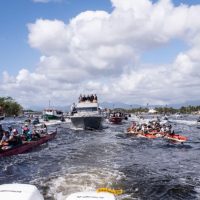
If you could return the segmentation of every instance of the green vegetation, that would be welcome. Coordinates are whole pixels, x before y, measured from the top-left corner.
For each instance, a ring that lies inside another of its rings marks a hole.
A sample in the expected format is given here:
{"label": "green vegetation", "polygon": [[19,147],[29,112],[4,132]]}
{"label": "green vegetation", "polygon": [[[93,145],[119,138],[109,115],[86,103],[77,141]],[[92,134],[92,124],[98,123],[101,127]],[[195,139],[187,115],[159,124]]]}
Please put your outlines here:
{"label": "green vegetation", "polygon": [[16,115],[17,116],[21,113],[23,108],[22,107],[22,106],[15,101],[12,97],[0,97],[0,106],[1,112],[7,116],[12,116]]}
{"label": "green vegetation", "polygon": [[[190,114],[200,112],[200,106],[194,106],[188,105],[190,106],[183,106],[180,108],[166,107],[168,106],[164,107],[155,107],[155,111],[156,110],[158,114],[173,114],[177,113],[184,114]],[[118,110],[123,111],[121,112],[136,113],[146,113],[150,110],[146,107],[140,107],[138,108],[134,108],[126,110],[127,109],[119,109],[121,108],[114,109],[115,111]]]}

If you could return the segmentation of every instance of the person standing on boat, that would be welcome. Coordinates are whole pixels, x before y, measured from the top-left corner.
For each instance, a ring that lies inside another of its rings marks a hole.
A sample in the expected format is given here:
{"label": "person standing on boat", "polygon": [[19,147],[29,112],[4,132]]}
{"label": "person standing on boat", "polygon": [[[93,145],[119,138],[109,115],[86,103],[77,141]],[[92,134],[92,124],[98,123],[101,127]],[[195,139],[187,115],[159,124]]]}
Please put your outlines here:
{"label": "person standing on boat", "polygon": [[94,98],[94,97],[93,93],[90,97],[90,101],[93,102]]}
{"label": "person standing on boat", "polygon": [[79,103],[83,101],[82,93],[81,95],[80,93],[79,99]]}
{"label": "person standing on boat", "polygon": [[94,98],[94,102],[97,102],[98,98],[97,100],[97,95],[95,93]]}
{"label": "person standing on boat", "polygon": [[75,103],[73,103],[71,107],[71,115],[73,115],[76,111]]}

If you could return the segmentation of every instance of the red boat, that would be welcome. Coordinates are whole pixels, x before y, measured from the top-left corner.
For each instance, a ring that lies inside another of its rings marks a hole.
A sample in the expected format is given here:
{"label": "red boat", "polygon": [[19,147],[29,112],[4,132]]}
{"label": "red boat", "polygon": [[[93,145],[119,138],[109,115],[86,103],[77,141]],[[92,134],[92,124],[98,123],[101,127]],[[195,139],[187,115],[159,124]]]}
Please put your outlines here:
{"label": "red boat", "polygon": [[57,131],[53,131],[55,132],[51,132],[46,134],[37,140],[33,141],[23,141],[23,144],[22,144],[18,146],[16,146],[10,149],[1,150],[0,153],[0,157],[10,156],[20,154],[27,152],[40,145],[47,142],[52,139],[56,137]]}
{"label": "red boat", "polygon": [[115,116],[113,116],[109,118],[109,121],[114,124],[120,124],[122,122],[123,118],[121,117]]}

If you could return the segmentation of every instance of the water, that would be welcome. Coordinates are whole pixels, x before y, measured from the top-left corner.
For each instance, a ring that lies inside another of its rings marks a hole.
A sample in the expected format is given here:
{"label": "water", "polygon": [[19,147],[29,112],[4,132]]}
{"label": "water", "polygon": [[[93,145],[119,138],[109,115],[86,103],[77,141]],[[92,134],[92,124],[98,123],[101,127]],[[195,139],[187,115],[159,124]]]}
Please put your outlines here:
{"label": "water", "polygon": [[[55,139],[28,153],[0,159],[0,184],[9,183],[28,183],[36,185],[44,196],[46,200],[63,200],[70,194],[77,191],[94,190],[101,187],[106,187],[124,190],[124,194],[117,197],[120,200],[132,200],[136,199],[143,200],[187,199],[200,199],[200,129],[196,128],[195,116],[187,116],[182,119],[177,119],[173,117],[169,119],[176,131],[190,139],[184,144],[174,144],[162,139],[156,139],[152,140],[144,138],[137,138],[124,134],[132,119],[127,120],[121,125],[104,124],[105,128],[100,131],[84,131],[71,129],[70,123],[63,128],[59,124],[58,129],[58,135]],[[17,121],[7,120],[2,122],[4,126],[19,124],[20,120]]]}

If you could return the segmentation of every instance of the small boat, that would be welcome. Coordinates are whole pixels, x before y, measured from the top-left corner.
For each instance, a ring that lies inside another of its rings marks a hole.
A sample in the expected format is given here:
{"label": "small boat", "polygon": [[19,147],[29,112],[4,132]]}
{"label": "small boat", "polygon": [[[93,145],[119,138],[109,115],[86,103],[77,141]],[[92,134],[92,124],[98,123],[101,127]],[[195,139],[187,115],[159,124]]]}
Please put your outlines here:
{"label": "small boat", "polygon": [[49,109],[44,109],[43,112],[43,119],[47,121],[50,120],[58,120],[62,118],[63,116],[63,112],[59,110],[48,108]]}
{"label": "small boat", "polygon": [[113,123],[114,124],[120,124],[122,122],[123,118],[121,117],[116,116],[113,116],[109,117],[109,122]]}
{"label": "small boat", "polygon": [[115,113],[110,113],[109,118],[109,122],[110,122],[114,124],[120,124],[124,118],[124,115],[120,112],[113,112]]}
{"label": "small boat", "polygon": [[33,185],[27,184],[19,184],[16,183],[12,184],[6,184],[0,185],[0,198],[1,200],[5,199],[10,200],[44,200],[43,196],[41,194],[37,188]]}
{"label": "small boat", "polygon": [[8,149],[3,150],[2,148],[0,151],[0,157],[4,157],[9,156],[20,154],[27,152],[38,146],[47,142],[55,137],[57,133],[57,129],[56,131],[51,132],[41,136],[42,137],[36,140],[28,141],[23,141],[23,144],[18,145]]}
{"label": "small boat", "polygon": [[187,141],[187,137],[181,135],[175,134],[166,134],[168,135],[164,136],[164,138],[170,140],[178,142],[183,142]]}
{"label": "small boat", "polygon": [[93,191],[95,192],[80,192],[74,193],[67,197],[66,200],[95,200],[93,199],[97,200],[95,199],[100,200],[116,200],[115,196],[113,194],[106,192],[97,192]]}

